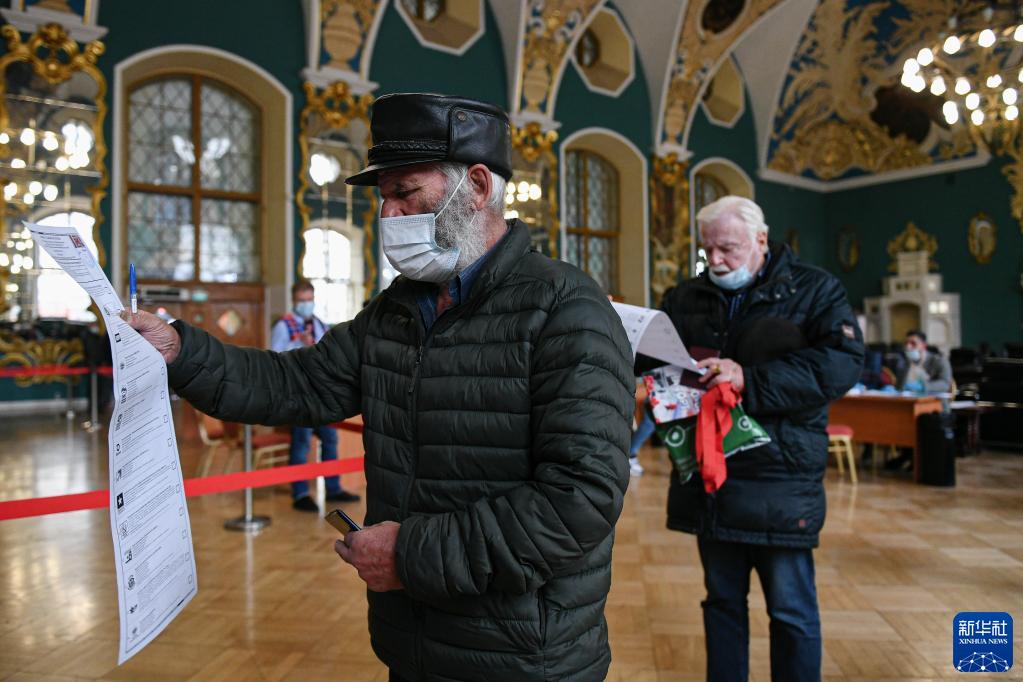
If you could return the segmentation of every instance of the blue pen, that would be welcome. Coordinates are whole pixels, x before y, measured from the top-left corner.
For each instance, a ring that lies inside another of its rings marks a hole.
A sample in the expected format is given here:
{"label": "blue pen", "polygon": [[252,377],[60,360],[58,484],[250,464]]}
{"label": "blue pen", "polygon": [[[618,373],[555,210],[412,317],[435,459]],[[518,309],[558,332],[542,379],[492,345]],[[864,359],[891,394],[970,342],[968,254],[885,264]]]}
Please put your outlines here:
{"label": "blue pen", "polygon": [[134,264],[130,262],[129,269],[129,281],[130,299],[131,311],[133,315],[138,313],[137,302],[137,291],[136,272]]}

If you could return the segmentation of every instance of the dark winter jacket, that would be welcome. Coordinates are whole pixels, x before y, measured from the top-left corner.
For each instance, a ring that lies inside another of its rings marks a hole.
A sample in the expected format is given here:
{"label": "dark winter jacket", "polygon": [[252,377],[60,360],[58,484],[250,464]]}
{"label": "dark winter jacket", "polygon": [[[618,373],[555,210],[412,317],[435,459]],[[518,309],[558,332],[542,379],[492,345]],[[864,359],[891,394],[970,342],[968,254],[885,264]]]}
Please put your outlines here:
{"label": "dark winter jacket", "polygon": [[706,494],[697,475],[684,485],[672,476],[668,504],[668,528],[726,541],[801,548],[817,546],[826,511],[823,481],[827,460],[828,405],[855,384],[861,372],[864,350],[861,334],[841,283],[827,272],[800,262],[786,245],[770,243],[771,260],[766,275],[751,287],[733,319],[729,321],[727,296],[704,275],[682,283],[666,295],[662,306],[687,346],[719,350],[722,357],[733,359],[744,368],[743,408],[769,432],[772,443],[737,454],[727,459],[727,481],[715,495]]}
{"label": "dark winter jacket", "polygon": [[441,315],[427,334],[415,298],[427,285],[400,278],[352,321],[336,326],[315,346],[279,354],[224,345],[202,332],[176,322],[183,341],[181,355],[169,368],[170,385],[202,411],[226,420],[272,424],[320,425],[362,413],[365,424],[367,523],[401,522],[395,557],[403,591],[368,593],[370,634],[375,652],[397,675],[412,680],[603,680],[610,662],[604,607],[609,588],[613,531],[628,483],[627,447],[634,401],[630,346],[619,319],[594,281],[574,268],[530,250],[527,229],[514,224],[480,272],[467,301]]}

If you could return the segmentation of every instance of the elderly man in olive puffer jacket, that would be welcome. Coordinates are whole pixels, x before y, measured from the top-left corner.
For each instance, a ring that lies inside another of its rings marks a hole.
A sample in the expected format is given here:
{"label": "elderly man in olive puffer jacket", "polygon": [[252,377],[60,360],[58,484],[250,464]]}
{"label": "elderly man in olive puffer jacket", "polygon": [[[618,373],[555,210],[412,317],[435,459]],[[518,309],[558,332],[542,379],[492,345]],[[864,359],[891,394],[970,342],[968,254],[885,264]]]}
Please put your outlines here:
{"label": "elderly man in olive puffer jacket", "polygon": [[[362,413],[365,427],[368,526],[338,542],[337,551],[367,582],[372,645],[394,680],[603,680],[611,663],[604,609],[610,583],[614,530],[628,482],[628,446],[633,405],[632,353],[619,319],[594,281],[575,268],[532,250],[526,226],[502,220],[504,182],[511,176],[508,123],[501,109],[470,100],[426,95],[394,95],[376,100],[370,167],[348,182],[380,185],[382,207],[381,242],[389,260],[404,274],[351,321],[332,328],[317,345],[281,354],[229,346],[179,321],[171,327],[143,312],[130,321],[167,358],[170,385],[202,411],[227,420],[271,424],[321,425]],[[435,233],[420,238],[424,226]]]}

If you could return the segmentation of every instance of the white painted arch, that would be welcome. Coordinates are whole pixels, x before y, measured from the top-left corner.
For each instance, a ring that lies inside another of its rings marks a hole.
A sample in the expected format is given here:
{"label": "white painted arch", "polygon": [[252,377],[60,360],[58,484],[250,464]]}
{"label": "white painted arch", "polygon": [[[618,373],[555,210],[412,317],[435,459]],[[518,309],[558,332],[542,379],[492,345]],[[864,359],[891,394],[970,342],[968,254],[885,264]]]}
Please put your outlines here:
{"label": "white painted arch", "polygon": [[[599,154],[615,165],[619,173],[619,206],[623,214],[621,222],[621,239],[639,239],[643,247],[628,254],[629,249],[619,248],[619,269],[623,294],[629,303],[646,306],[650,305],[649,270],[649,209],[647,160],[639,148],[630,140],[616,131],[603,127],[588,127],[576,131],[565,138],[559,146],[559,193],[562,198],[566,196],[565,156],[567,152],[576,149],[591,151]],[[566,206],[563,199],[560,203],[560,253],[566,253]],[[641,217],[639,227],[630,227],[624,213],[631,204]],[[631,268],[631,272],[642,272],[642,280],[634,276],[627,281],[625,276]]]}
{"label": "white painted arch", "polygon": [[697,175],[702,172],[709,173],[722,182],[731,194],[755,200],[755,184],[748,174],[739,166],[727,158],[714,156],[706,158],[695,164],[690,171],[689,181],[690,229],[690,255],[689,261],[694,267],[696,262],[698,246],[698,236],[696,220],[696,209],[695,180]]}

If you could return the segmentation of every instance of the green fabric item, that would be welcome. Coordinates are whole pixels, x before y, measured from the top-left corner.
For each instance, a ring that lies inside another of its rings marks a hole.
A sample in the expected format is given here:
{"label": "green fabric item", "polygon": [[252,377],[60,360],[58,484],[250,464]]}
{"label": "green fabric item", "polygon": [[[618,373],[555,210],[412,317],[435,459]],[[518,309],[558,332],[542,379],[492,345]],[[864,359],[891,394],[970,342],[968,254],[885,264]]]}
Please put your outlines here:
{"label": "green fabric item", "polygon": [[[696,457],[695,446],[696,425],[698,417],[691,417],[686,419],[656,425],[656,430],[666,447],[680,482],[685,483],[699,470]],[[724,438],[723,447],[726,458],[744,450],[761,446],[772,440],[758,422],[747,415],[740,404],[731,410],[731,414],[733,425]]]}

